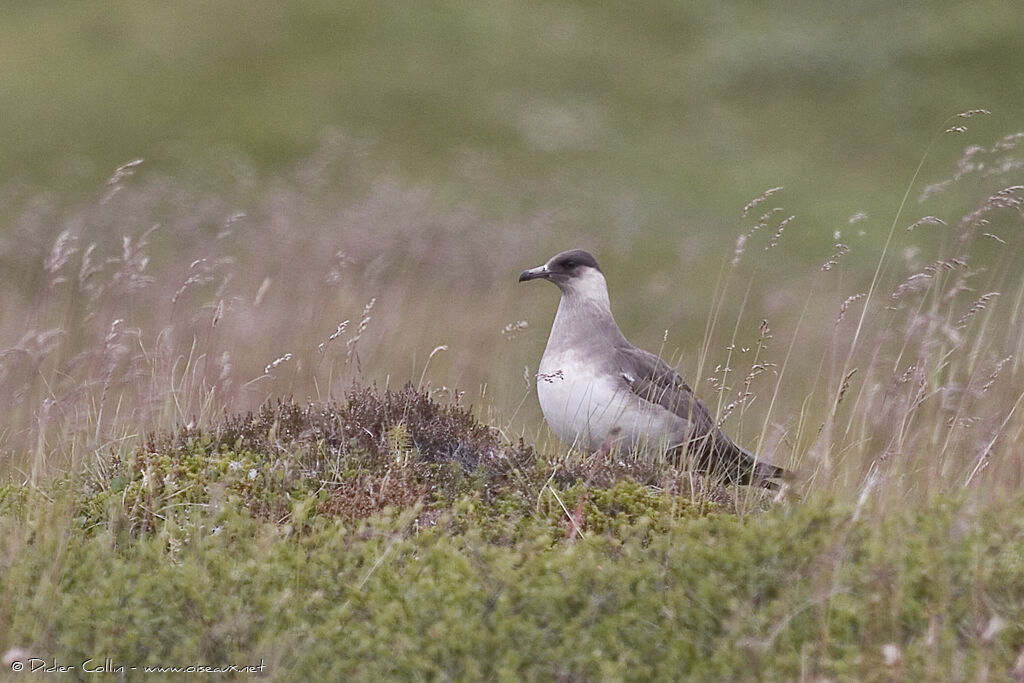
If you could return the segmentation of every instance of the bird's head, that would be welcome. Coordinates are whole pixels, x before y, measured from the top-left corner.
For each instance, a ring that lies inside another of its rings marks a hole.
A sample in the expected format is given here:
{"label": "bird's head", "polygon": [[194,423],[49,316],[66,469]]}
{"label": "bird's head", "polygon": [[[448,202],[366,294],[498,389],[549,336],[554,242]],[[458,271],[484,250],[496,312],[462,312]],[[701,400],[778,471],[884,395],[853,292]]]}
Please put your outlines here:
{"label": "bird's head", "polygon": [[564,295],[568,296],[607,301],[607,283],[599,266],[593,255],[581,248],[558,253],[546,263],[538,267],[523,271],[518,278],[520,282],[537,279],[546,279],[557,285]]}

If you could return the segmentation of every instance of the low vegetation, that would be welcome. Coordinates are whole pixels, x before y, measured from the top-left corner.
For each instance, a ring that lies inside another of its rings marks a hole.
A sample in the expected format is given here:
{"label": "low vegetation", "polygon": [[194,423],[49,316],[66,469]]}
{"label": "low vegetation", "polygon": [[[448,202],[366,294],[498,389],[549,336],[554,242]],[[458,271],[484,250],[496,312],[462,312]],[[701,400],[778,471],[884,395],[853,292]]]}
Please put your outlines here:
{"label": "low vegetation", "polygon": [[355,388],[340,405],[277,403],[249,415],[228,417],[213,427],[154,436],[130,456],[78,477],[69,475],[44,488],[8,484],[0,494],[4,548],[0,614],[9,662],[35,657],[69,666],[110,658],[115,666],[263,666],[274,680],[357,678],[546,679],[571,680],[680,678],[975,679],[1023,672],[1017,656],[1024,650],[1024,497],[990,509],[949,498],[880,515],[815,494],[803,501],[763,502],[761,512],[738,514],[732,491],[719,489],[720,502],[654,483],[654,471],[629,475],[614,460],[568,463],[537,454],[523,443],[509,444],[458,406],[441,404],[408,386],[398,392]]}

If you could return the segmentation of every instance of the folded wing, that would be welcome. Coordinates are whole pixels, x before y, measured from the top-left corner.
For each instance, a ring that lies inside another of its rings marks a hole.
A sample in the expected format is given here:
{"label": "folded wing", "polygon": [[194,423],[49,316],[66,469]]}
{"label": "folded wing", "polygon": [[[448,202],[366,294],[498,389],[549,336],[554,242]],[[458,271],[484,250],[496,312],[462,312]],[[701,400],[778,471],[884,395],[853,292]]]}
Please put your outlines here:
{"label": "folded wing", "polygon": [[691,388],[674,369],[653,353],[629,345],[616,348],[616,357],[624,379],[630,391],[642,399],[661,406],[683,419],[687,424],[686,435],[677,448],[694,454],[698,471],[722,473],[728,481],[744,484],[756,483],[771,488],[777,488],[769,479],[785,476],[785,470],[761,461],[732,441],[716,424],[704,402],[694,395]]}

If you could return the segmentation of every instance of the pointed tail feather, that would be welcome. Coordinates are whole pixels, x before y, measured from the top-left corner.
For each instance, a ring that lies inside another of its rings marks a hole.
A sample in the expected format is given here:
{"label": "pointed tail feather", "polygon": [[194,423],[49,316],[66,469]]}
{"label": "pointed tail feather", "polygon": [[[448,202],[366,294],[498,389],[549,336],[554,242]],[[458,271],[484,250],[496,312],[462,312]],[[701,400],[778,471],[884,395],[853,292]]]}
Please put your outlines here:
{"label": "pointed tail feather", "polygon": [[729,482],[738,484],[759,486],[772,490],[779,490],[779,485],[774,479],[785,479],[791,476],[789,472],[781,468],[763,460],[729,440],[724,440],[714,454],[710,469],[721,471]]}
{"label": "pointed tail feather", "polygon": [[741,483],[758,485],[776,491],[780,486],[772,479],[785,479],[791,475],[787,470],[764,461],[748,451],[740,449],[744,457],[746,470],[741,479]]}
{"label": "pointed tail feather", "polygon": [[688,450],[696,456],[695,466],[698,471],[721,475],[729,483],[760,486],[772,490],[777,490],[781,487],[774,479],[792,479],[792,473],[761,459],[757,456],[739,446],[719,431],[714,441],[706,438],[689,444]]}

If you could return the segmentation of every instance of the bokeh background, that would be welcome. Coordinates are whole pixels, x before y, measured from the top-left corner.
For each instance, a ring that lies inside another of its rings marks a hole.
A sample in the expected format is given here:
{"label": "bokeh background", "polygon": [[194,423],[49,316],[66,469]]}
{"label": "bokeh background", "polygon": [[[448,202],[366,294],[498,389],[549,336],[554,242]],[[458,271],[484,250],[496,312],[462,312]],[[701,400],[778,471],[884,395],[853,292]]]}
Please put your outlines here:
{"label": "bokeh background", "polygon": [[[112,1],[100,3],[8,3],[0,27],[0,350],[9,421],[0,439],[6,457],[57,452],[73,433],[84,450],[283,396],[335,398],[348,382],[425,383],[462,400],[513,437],[545,435],[530,387],[557,299],[553,287],[516,285],[516,275],[564,248],[593,249],[608,274],[615,313],[627,337],[672,359],[729,419],[741,439],[793,460],[814,444],[816,388],[839,392],[851,367],[842,348],[855,332],[833,326],[843,302],[868,291],[883,252],[881,303],[911,273],[963,247],[950,225],[1020,173],[998,143],[1024,127],[1024,17],[1013,2],[666,2],[223,2]],[[986,339],[1012,348],[1019,305],[1020,230],[1010,210],[970,244],[978,278],[956,301],[961,313],[985,290],[1007,290]],[[969,373],[987,373],[1015,348],[976,349]],[[743,215],[748,202],[775,187],[783,188]],[[904,229],[926,214],[947,222]],[[1021,378],[1020,360],[1013,360],[1001,377]],[[890,373],[902,374],[909,363],[893,360]],[[992,114],[950,118],[976,108]]]}
{"label": "bokeh background", "polygon": [[626,196],[644,207],[645,228],[666,231],[694,221],[730,221],[755,190],[782,184],[822,223],[854,210],[891,209],[893,184],[902,185],[937,127],[950,114],[980,106],[994,111],[996,133],[1015,120],[1024,103],[1018,72],[1024,60],[1019,9],[1011,2],[796,2],[775,8],[752,2],[539,3],[257,2],[242,4],[193,2],[16,3],[7,8],[1,30],[3,178],[53,178],[56,171],[95,182],[121,163],[139,156],[160,167],[236,154],[263,170],[288,168],[317,150],[325,129],[372,141],[372,160],[408,178],[466,190],[465,157],[482,155],[512,178],[548,176],[571,179],[580,202]]}

